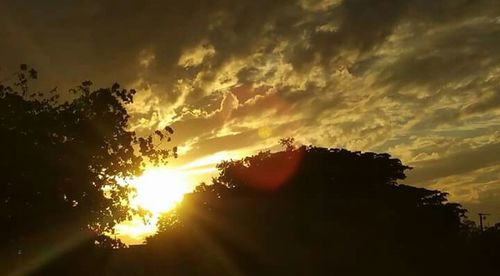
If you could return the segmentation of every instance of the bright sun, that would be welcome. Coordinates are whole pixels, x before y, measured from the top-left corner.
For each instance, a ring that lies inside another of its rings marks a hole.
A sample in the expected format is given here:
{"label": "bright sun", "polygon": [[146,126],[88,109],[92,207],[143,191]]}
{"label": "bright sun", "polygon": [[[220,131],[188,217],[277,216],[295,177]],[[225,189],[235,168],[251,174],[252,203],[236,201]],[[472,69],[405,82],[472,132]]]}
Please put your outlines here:
{"label": "bright sun", "polygon": [[140,207],[151,212],[155,215],[163,213],[172,210],[176,205],[182,201],[184,195],[190,191],[189,182],[185,174],[181,172],[165,168],[152,168],[147,170],[140,176],[128,182],[136,189],[136,195],[131,200],[131,207]]}
{"label": "bright sun", "polygon": [[192,191],[194,181],[190,172],[182,169],[170,169],[163,167],[155,167],[146,169],[142,175],[133,179],[129,179],[125,182],[135,188],[135,193],[130,196],[130,207],[137,209],[142,208],[152,213],[146,222],[141,216],[133,216],[131,220],[123,221],[115,226],[115,237],[122,239],[122,241],[128,244],[134,244],[141,243],[145,237],[154,234],[157,230],[156,225],[161,215],[173,209],[182,201],[185,194]]}
{"label": "bright sun", "polygon": [[[134,214],[131,219],[119,223],[115,225],[113,234],[115,238],[119,238],[127,244],[139,244],[143,242],[145,237],[152,235],[157,232],[157,223],[163,213],[173,210],[182,201],[185,194],[192,192],[197,183],[201,183],[204,179],[200,177],[208,173],[206,169],[196,169],[205,165],[213,159],[217,161],[227,155],[220,155],[217,159],[211,158],[206,158],[177,168],[155,167],[146,168],[141,176],[130,179],[118,180],[125,185],[129,185],[135,189],[135,193],[131,194],[129,198],[129,206],[134,209],[142,208],[152,213],[145,221],[143,217]],[[215,172],[215,168],[209,171],[209,173]]]}

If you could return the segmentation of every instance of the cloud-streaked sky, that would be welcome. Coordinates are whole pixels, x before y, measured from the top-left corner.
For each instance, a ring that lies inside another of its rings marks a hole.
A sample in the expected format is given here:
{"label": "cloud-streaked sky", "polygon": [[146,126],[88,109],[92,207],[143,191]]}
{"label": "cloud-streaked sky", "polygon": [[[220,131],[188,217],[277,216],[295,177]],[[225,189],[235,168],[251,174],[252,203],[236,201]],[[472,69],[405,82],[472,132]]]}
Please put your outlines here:
{"label": "cloud-streaked sky", "polygon": [[116,81],[139,90],[135,104],[129,109],[133,116],[133,129],[144,134],[155,128],[171,125],[175,131],[173,143],[180,146],[181,157],[173,162],[179,166],[197,160],[199,168],[210,168],[217,159],[237,156],[275,145],[279,138],[292,136],[302,143],[364,151],[388,152],[414,167],[406,183],[445,190],[470,209],[473,219],[478,211],[494,213],[496,221],[500,220],[500,0],[294,0],[118,1],[4,0],[0,2],[0,76],[8,75],[21,63],[27,63],[39,70],[42,81],[47,85],[58,85],[60,92],[89,78],[102,87]]}

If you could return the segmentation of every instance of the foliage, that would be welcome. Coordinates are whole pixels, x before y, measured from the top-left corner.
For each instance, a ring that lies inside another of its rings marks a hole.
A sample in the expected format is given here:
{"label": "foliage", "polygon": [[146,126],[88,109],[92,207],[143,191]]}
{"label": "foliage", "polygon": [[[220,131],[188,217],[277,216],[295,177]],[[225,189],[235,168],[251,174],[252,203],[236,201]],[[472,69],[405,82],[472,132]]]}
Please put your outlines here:
{"label": "foliage", "polygon": [[57,234],[51,234],[53,229],[68,229],[76,236],[83,235],[90,239],[106,231],[111,231],[115,224],[131,215],[127,205],[129,186],[119,184],[117,180],[140,174],[145,162],[164,163],[173,150],[155,148],[157,140],[168,139],[173,132],[170,127],[147,137],[139,137],[128,128],[129,116],[126,106],[132,103],[135,91],[123,89],[116,83],[109,88],[93,89],[90,80],[71,90],[74,95],[71,101],[61,101],[56,90],[45,93],[29,91],[29,83],[38,77],[37,71],[21,64],[20,72],[16,74],[17,81],[10,85],[0,84],[0,135],[1,139],[0,156],[1,187],[0,192],[0,234],[4,247],[14,252],[36,248],[57,239]]}
{"label": "foliage", "polygon": [[[187,196],[175,215],[167,215],[159,222],[161,232],[147,241],[151,247],[174,244],[179,248],[191,248],[190,252],[203,260],[196,252],[202,251],[207,239],[211,241],[212,246],[204,249],[212,252],[214,243],[231,259],[245,270],[257,274],[265,272],[257,269],[274,267],[278,271],[298,272],[324,276],[332,271],[365,273],[374,272],[376,267],[391,268],[385,273],[405,273],[407,268],[414,265],[416,270],[443,269],[430,257],[444,254],[446,246],[454,244],[462,235],[462,221],[466,212],[459,204],[447,203],[447,193],[399,184],[409,167],[387,154],[353,152],[343,149],[332,149],[310,146],[295,147],[292,140],[281,140],[285,150],[277,152],[266,151],[240,160],[222,162],[218,166],[220,174],[211,185],[202,185],[192,194]],[[417,265],[418,260],[427,260]]]}

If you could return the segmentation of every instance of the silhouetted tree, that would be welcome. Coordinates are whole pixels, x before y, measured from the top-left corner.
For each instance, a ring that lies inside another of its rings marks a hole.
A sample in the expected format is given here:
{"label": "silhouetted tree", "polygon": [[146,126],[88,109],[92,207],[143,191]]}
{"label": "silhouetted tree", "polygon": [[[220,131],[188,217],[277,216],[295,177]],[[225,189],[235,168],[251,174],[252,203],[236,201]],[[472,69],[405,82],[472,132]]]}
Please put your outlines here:
{"label": "silhouetted tree", "polygon": [[450,269],[439,259],[452,251],[451,246],[462,237],[465,210],[458,204],[447,202],[447,193],[399,184],[398,180],[405,179],[405,170],[411,169],[387,154],[353,152],[343,149],[332,149],[309,146],[295,147],[291,139],[280,141],[286,150],[275,152],[265,151],[241,160],[221,162],[218,166],[220,173],[211,185],[200,185],[194,193],[185,197],[183,204],[174,213],[165,215],[159,223],[160,233],[148,240],[148,246],[181,251],[180,247],[194,255],[201,262],[218,263],[223,271],[228,268],[228,262],[250,274],[288,273],[303,275],[329,275],[340,273],[382,275],[393,274],[406,275],[437,274],[446,272]]}
{"label": "silhouetted tree", "polygon": [[[47,252],[85,240],[94,240],[96,236],[109,232],[116,223],[130,216],[130,211],[127,204],[130,187],[120,184],[117,180],[140,174],[145,162],[164,162],[172,151],[155,147],[154,140],[168,139],[173,132],[171,128],[155,132],[154,136],[139,137],[129,129],[126,105],[132,103],[135,91],[123,89],[117,84],[107,88],[93,90],[91,81],[86,81],[72,91],[73,95],[69,101],[61,101],[56,90],[44,93],[30,91],[28,82],[38,77],[37,71],[21,64],[20,72],[16,74],[14,84],[0,84],[0,226],[0,238],[3,256],[10,254],[29,255],[29,251]],[[108,244],[116,247],[120,244],[105,242],[101,236],[99,245]]]}

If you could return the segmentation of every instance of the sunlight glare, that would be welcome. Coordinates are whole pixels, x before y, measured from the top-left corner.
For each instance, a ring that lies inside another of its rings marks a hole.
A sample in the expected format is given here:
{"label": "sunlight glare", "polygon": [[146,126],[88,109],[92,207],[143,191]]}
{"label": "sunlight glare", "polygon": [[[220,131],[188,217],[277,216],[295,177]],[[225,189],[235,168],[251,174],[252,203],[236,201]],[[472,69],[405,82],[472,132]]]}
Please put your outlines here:
{"label": "sunlight glare", "polygon": [[163,168],[152,168],[146,170],[144,174],[130,181],[130,183],[136,190],[136,194],[131,200],[132,207],[140,207],[153,213],[154,215],[166,212],[172,210],[176,205],[182,201],[184,194],[189,193],[189,184],[185,174],[179,171]]}
{"label": "sunlight glare", "polygon": [[143,242],[145,237],[152,235],[157,231],[157,223],[162,214],[172,210],[182,201],[185,194],[193,191],[195,180],[191,171],[180,168],[151,167],[146,169],[142,175],[135,178],[121,181],[125,185],[129,185],[135,189],[135,192],[130,195],[130,207],[134,209],[141,208],[152,213],[145,219],[139,215],[134,215],[130,220],[122,221],[114,227],[116,232],[113,235],[127,244],[139,244]]}

